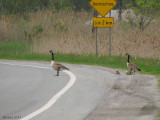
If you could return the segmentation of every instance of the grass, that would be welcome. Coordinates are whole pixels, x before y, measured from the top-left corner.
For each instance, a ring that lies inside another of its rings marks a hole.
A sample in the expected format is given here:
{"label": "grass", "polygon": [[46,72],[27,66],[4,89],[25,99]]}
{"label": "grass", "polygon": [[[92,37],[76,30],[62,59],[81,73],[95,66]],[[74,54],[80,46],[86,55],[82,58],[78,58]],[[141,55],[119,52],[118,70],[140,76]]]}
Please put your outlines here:
{"label": "grass", "polygon": [[[78,54],[80,55],[75,54],[71,54],[55,53],[55,61],[60,62],[76,64],[77,64],[96,65],[106,67],[123,69],[127,69],[126,65],[127,57],[128,56],[100,56],[96,57],[95,55],[91,54]],[[51,60],[51,56],[47,50],[47,54],[37,53],[30,51],[29,50],[28,43],[22,42],[8,42],[6,43],[1,43],[0,46],[0,59],[4,59],[21,60],[25,60],[44,61],[49,61]],[[131,62],[135,63],[142,69],[142,73],[147,74],[156,75],[160,75],[159,70],[160,72],[160,63],[159,59],[145,58],[141,58],[139,57],[135,59],[132,56],[131,61]]]}
{"label": "grass", "polygon": [[[2,26],[0,30],[0,41],[7,41],[17,40],[21,41],[25,40],[33,42],[33,51],[37,53],[43,53],[41,54],[47,53],[48,49],[52,49],[56,52],[64,53],[68,54],[72,53],[73,54],[94,54],[96,48],[95,33],[96,32],[92,33],[92,26],[91,22],[93,18],[93,14],[82,11],[83,12],[77,12],[77,14],[73,11],[68,12],[62,11],[54,13],[50,11],[38,11],[34,13],[27,14],[25,18],[12,15],[4,16],[6,23],[8,33],[7,36],[4,27],[4,23],[2,19],[0,21],[0,26]],[[131,55],[152,58],[156,57],[160,58],[160,29],[160,18],[156,18],[155,22],[151,22],[149,26],[143,31],[137,29],[133,30],[130,26],[130,24],[126,22],[121,23],[117,22],[114,23],[114,28],[112,28],[112,36],[111,34],[112,42],[112,55],[117,56],[126,54],[126,52],[130,53]],[[109,28],[98,28],[98,53],[103,56],[109,54]],[[59,20],[62,19],[63,23]]]}
{"label": "grass", "polygon": [[[116,68],[123,69],[127,69],[126,67],[126,63],[127,57],[125,56],[101,56],[97,57],[94,55],[85,55],[81,54],[83,55],[67,54],[68,55],[64,54],[57,54],[54,56],[57,56],[57,61],[70,63],[79,64],[96,65],[105,67]],[[158,60],[155,60],[147,58],[137,58],[135,61],[132,57],[132,62],[137,64],[142,70],[142,73],[147,74],[155,75],[159,75],[160,73],[159,74],[160,68],[160,63],[158,63]]]}

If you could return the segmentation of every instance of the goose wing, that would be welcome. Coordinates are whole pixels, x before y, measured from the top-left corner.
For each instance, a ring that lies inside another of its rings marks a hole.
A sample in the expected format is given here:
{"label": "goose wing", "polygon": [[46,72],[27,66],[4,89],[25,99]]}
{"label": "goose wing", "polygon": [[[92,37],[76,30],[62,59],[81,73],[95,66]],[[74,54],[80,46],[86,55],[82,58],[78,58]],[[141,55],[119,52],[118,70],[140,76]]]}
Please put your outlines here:
{"label": "goose wing", "polygon": [[59,63],[55,63],[56,66],[61,70],[66,70],[64,69],[69,70],[68,68]]}
{"label": "goose wing", "polygon": [[132,63],[129,63],[129,67],[133,69],[139,69],[139,67]]}

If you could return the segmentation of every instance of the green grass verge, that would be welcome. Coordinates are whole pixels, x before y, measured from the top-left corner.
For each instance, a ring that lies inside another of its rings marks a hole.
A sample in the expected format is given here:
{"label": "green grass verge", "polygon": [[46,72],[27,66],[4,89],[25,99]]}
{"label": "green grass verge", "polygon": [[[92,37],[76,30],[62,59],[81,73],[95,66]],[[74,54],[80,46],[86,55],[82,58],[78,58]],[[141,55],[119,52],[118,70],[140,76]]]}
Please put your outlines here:
{"label": "green grass verge", "polygon": [[[76,64],[77,64],[96,65],[106,67],[123,69],[127,69],[126,65],[127,57],[128,56],[100,56],[96,57],[95,55],[87,55],[83,54],[79,55],[73,54],[69,54],[55,53],[55,61],[60,62]],[[51,56],[48,51],[48,54],[44,54],[34,53],[29,52],[29,48],[27,43],[21,42],[11,42],[9,43],[1,43],[0,46],[0,59],[4,59],[21,60],[25,60],[44,61],[49,61],[51,60]],[[137,58],[136,60],[131,57],[131,61],[141,68],[142,72],[142,73],[147,74],[156,75],[160,75],[160,62],[158,59],[146,58]]]}

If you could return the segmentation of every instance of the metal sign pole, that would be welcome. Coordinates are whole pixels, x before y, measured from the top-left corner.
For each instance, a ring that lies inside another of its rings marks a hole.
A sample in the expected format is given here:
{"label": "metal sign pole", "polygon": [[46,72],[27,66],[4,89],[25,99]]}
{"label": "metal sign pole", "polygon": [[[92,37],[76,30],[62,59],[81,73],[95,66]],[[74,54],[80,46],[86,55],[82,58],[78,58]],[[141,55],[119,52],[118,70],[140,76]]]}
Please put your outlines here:
{"label": "metal sign pole", "polygon": [[[97,36],[98,36],[97,32],[98,30],[96,26],[96,55],[97,57],[98,55],[98,37]],[[95,11],[95,17],[99,16],[98,15],[97,11]]]}
{"label": "metal sign pole", "polygon": [[97,26],[96,28],[96,56],[98,56],[98,46],[97,33]]}
{"label": "metal sign pole", "polygon": [[[111,56],[111,26],[109,29],[109,56]],[[111,17],[111,10],[109,13],[109,17]]]}

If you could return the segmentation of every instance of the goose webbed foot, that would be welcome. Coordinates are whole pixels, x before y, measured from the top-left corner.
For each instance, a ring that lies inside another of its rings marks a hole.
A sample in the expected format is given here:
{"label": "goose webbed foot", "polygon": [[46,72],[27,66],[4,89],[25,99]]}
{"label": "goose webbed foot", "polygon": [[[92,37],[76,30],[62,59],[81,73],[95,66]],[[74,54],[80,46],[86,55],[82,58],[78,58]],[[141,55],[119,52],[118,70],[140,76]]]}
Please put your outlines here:
{"label": "goose webbed foot", "polygon": [[57,76],[59,76],[59,71],[58,69],[56,77]]}
{"label": "goose webbed foot", "polygon": [[53,76],[60,76],[56,74],[56,75]]}

